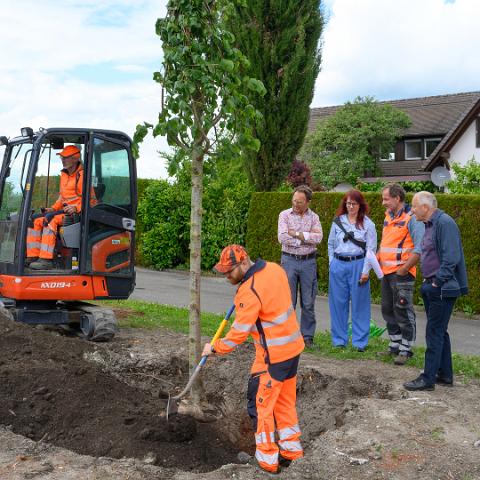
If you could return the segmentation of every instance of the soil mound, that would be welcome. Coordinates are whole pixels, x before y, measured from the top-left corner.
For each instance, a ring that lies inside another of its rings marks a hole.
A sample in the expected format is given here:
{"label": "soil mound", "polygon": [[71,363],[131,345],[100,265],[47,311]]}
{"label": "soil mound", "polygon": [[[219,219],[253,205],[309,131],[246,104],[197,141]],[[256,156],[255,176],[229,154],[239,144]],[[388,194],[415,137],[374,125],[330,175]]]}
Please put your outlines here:
{"label": "soil mound", "polygon": [[0,424],[10,427],[12,431],[36,441],[40,440],[84,454],[95,456],[148,458],[150,463],[190,471],[208,471],[235,460],[236,452],[209,424],[200,424],[193,418],[187,415],[176,415],[167,420],[159,414],[164,411],[165,403],[147,391],[136,387],[105,371],[99,363],[88,361],[104,348],[77,338],[70,338],[54,332],[15,323],[0,316]]}

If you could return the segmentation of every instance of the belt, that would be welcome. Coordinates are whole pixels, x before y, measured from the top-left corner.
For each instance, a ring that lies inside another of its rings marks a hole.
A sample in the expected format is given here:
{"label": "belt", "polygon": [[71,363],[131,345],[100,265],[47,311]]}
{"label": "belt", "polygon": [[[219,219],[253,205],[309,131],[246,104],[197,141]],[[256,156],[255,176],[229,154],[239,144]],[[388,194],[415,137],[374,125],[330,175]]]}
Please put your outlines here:
{"label": "belt", "polygon": [[357,260],[365,258],[365,254],[361,254],[352,256],[345,256],[334,253],[334,257],[339,260],[341,261],[348,262]]}
{"label": "belt", "polygon": [[308,254],[303,255],[297,254],[293,254],[282,251],[282,255],[285,255],[296,259],[297,260],[305,260],[309,259],[316,258],[316,252],[315,252]]}

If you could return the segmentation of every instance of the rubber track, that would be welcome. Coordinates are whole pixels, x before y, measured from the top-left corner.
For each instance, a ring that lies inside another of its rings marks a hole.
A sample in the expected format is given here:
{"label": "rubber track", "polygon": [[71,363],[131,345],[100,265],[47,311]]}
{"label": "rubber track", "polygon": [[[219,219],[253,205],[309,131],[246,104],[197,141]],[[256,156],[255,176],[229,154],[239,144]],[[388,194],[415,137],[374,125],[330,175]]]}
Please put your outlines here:
{"label": "rubber track", "polygon": [[91,317],[93,317],[95,327],[93,333],[87,340],[99,342],[111,340],[118,330],[118,324],[114,313],[112,310],[93,305],[79,305],[75,308],[86,313]]}

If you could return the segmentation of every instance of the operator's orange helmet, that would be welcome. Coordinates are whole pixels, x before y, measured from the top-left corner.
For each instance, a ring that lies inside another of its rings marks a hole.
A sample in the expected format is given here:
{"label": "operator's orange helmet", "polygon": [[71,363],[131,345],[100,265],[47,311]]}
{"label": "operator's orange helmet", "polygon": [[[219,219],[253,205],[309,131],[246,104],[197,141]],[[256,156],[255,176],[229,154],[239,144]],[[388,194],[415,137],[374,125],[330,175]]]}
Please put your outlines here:
{"label": "operator's orange helmet", "polygon": [[74,145],[68,145],[60,152],[56,154],[59,155],[64,158],[73,156],[76,157],[80,157],[80,149]]}
{"label": "operator's orange helmet", "polygon": [[219,262],[214,266],[214,270],[220,273],[227,273],[244,260],[248,258],[248,254],[246,250],[242,246],[233,244],[228,246],[224,248],[221,254]]}

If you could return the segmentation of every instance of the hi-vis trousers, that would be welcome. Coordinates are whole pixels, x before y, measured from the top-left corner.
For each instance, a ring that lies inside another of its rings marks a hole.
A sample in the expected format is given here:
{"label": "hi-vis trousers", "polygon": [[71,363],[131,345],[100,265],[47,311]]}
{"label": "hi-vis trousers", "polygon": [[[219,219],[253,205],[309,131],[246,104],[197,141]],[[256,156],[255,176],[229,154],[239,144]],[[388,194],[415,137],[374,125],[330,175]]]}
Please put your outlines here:
{"label": "hi-vis trousers", "polygon": [[248,402],[247,406],[249,415],[252,419],[255,432],[256,448],[256,458],[261,468],[270,472],[278,472],[279,454],[285,459],[292,460],[303,457],[303,451],[300,441],[301,432],[298,423],[296,408],[296,378],[299,356],[278,364],[269,365],[268,371],[259,372],[251,375],[248,386],[247,398]]}
{"label": "hi-vis trousers", "polygon": [[57,233],[58,229],[63,223],[64,214],[60,214],[55,216],[54,216],[48,225],[44,227],[44,217],[35,218],[33,228],[28,228],[27,235],[27,257],[36,257],[46,259],[53,259]]}

